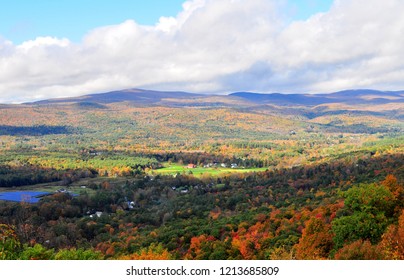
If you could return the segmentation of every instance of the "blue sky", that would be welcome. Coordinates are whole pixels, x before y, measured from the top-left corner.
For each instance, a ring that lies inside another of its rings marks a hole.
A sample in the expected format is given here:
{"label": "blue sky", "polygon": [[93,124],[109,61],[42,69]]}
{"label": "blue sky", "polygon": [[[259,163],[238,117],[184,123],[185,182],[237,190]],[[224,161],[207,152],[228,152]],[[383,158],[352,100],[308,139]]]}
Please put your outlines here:
{"label": "blue sky", "polygon": [[[42,36],[52,36],[62,38],[67,38],[73,41],[78,42],[89,31],[98,27],[107,25],[118,24],[128,19],[133,19],[138,23],[144,25],[153,25],[158,21],[161,16],[176,16],[182,9],[183,0],[69,0],[42,0],[38,1],[28,0],[0,0],[1,5],[0,14],[0,36],[11,41],[16,44]],[[305,19],[318,12],[323,12],[328,10],[332,4],[332,0],[288,0],[284,12],[294,19]]]}
{"label": "blue sky", "polygon": [[141,24],[153,25],[161,16],[175,15],[181,10],[182,0],[172,0],[168,1],[158,0],[50,0],[31,1],[33,0],[0,0],[1,4],[0,17],[1,26],[0,33],[5,38],[17,43],[40,36],[47,36],[66,37],[74,41],[78,41],[90,30],[100,26],[116,24],[120,23],[128,19],[132,19]]}
{"label": "blue sky", "polygon": [[290,10],[289,12],[292,18],[295,19],[300,20],[304,20],[308,18],[314,14],[320,12],[325,12],[329,10],[333,2],[332,0],[288,0],[288,6]]}
{"label": "blue sky", "polygon": [[404,19],[402,15],[404,1],[390,0],[193,0],[186,1],[172,0],[90,0],[0,0],[0,103],[16,103],[51,98],[72,96],[130,88],[138,88],[224,94],[237,91],[300,93],[324,93],[347,89],[369,88],[384,90],[404,90]]}

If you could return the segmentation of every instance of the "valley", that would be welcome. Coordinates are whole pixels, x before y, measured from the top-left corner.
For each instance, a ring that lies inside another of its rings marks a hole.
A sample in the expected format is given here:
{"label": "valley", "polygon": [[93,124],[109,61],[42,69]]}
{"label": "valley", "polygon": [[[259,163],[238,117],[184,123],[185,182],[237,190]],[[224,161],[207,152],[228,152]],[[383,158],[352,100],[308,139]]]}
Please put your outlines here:
{"label": "valley", "polygon": [[[404,133],[404,91],[390,92],[370,90],[356,90],[325,94],[264,94],[239,92],[226,95],[206,95],[181,92],[164,92],[136,89],[19,104],[0,104],[0,236],[4,239],[0,258],[9,259],[404,259],[404,248],[391,246],[404,231]],[[14,202],[1,200],[1,193],[8,191],[46,191],[54,194],[32,203],[26,201]]]}

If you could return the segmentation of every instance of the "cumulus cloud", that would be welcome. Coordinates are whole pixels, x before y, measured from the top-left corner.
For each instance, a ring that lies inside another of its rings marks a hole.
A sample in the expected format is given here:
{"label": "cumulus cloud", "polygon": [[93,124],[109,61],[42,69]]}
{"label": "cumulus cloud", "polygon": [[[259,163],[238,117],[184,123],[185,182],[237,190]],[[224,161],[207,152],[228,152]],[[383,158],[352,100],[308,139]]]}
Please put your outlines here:
{"label": "cumulus cloud", "polygon": [[349,88],[404,89],[404,62],[404,18],[400,15],[404,7],[404,2],[397,0],[336,0],[329,12],[317,14],[304,21],[290,21],[283,12],[284,8],[275,0],[194,0],[183,3],[183,10],[175,17],[163,17],[153,26],[143,26],[130,19],[118,25],[100,27],[89,32],[80,43],[73,43],[65,38],[41,37],[16,45],[0,37],[0,102],[20,102],[48,98],[77,95],[133,87],[163,90],[179,90],[216,93],[245,90],[268,92],[276,91],[291,92],[327,92]]}

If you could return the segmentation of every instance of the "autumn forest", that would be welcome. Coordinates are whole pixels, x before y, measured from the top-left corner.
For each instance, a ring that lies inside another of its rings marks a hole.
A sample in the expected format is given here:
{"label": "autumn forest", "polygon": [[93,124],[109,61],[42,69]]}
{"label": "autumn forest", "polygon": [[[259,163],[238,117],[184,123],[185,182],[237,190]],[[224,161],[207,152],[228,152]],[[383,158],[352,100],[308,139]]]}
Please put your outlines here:
{"label": "autumn forest", "polygon": [[404,173],[403,92],[350,91],[318,96],[259,95],[248,93],[224,95],[197,95],[185,93],[161,92],[132,89],[82,97],[50,100],[16,105],[6,104],[0,106],[0,260],[55,259],[110,259],[197,259],[202,260],[271,259],[275,260],[304,259],[314,260],[329,259],[348,260],[355,259],[404,260]]}

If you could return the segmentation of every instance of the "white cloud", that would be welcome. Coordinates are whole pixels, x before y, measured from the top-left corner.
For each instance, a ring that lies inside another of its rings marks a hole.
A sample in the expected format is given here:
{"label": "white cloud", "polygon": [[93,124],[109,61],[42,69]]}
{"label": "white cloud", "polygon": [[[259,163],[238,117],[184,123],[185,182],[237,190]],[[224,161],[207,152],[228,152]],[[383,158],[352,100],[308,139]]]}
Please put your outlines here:
{"label": "white cloud", "polygon": [[[402,35],[404,31],[404,20],[400,15],[404,5],[402,1],[389,0],[385,1],[345,0],[336,1],[329,13],[319,14],[306,21],[292,23],[282,32],[279,43],[286,46],[279,56],[288,58],[275,61],[281,70],[289,70],[293,73],[297,73],[306,68],[319,74],[311,80],[302,80],[302,87],[308,90],[321,91],[329,91],[347,88],[368,87],[382,87],[388,89],[398,89],[397,85],[387,80],[383,83],[381,77],[388,77],[394,72],[404,67],[403,60],[404,56],[401,50],[404,46],[404,39]],[[404,83],[398,86],[404,88]]]}
{"label": "white cloud", "polygon": [[35,48],[44,48],[56,46],[57,47],[65,47],[69,46],[70,42],[68,39],[64,38],[65,39],[60,39],[52,37],[39,37],[34,40],[24,41],[21,45],[17,46],[17,49],[24,51],[28,51]]}
{"label": "white cloud", "polygon": [[362,87],[388,89],[404,89],[404,57],[404,17],[400,14],[404,9],[404,2],[397,0],[336,0],[329,12],[314,15],[306,21],[291,22],[286,19],[278,0],[196,0],[185,2],[181,13],[174,17],[162,17],[155,26],[143,26],[130,19],[118,25],[101,27],[89,32],[81,43],[75,44],[64,38],[42,37],[17,45],[0,38],[0,102],[19,102],[45,98],[77,95],[133,87],[140,87],[164,90],[185,90],[197,92],[223,92],[243,90],[301,92],[328,92],[342,89]]}
{"label": "white cloud", "polygon": [[192,1],[188,1],[183,4],[183,11],[178,14],[177,17],[161,17],[159,21],[156,25],[156,29],[159,30],[169,33],[170,32],[174,32],[179,30],[182,26],[194,13],[197,10],[204,7],[206,5],[206,1],[204,0],[196,0]]}

